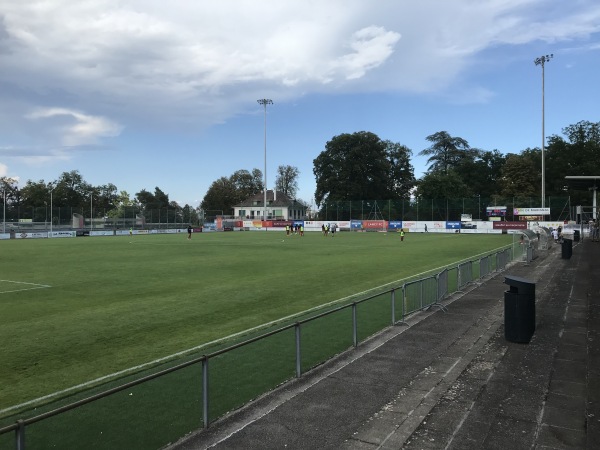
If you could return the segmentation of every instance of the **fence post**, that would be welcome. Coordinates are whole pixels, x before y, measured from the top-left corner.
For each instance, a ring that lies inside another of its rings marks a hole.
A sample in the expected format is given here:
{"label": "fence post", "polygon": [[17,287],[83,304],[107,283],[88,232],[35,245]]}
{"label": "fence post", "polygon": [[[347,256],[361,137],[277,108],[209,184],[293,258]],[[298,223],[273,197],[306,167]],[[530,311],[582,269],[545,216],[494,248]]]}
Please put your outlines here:
{"label": "fence post", "polygon": [[209,371],[208,363],[208,359],[204,354],[204,358],[202,361],[202,385],[203,393],[202,391],[203,409],[203,420],[204,428],[208,428],[209,424],[209,395],[208,391],[209,387],[208,371]]}
{"label": "fence post", "polygon": [[392,326],[395,325],[395,288],[392,288],[391,293],[391,314],[392,318],[391,323]]}
{"label": "fence post", "polygon": [[25,450],[25,426],[24,421],[21,419],[17,421],[18,425],[18,427],[15,431],[15,435],[16,449],[19,450]]}
{"label": "fence post", "polygon": [[296,376],[298,379],[301,375],[301,332],[300,323],[296,322],[295,326],[296,354]]}
{"label": "fence post", "polygon": [[358,344],[357,339],[357,306],[356,302],[353,302],[352,306],[352,310],[353,330],[353,344],[356,348]]}
{"label": "fence post", "polygon": [[402,286],[402,320],[404,323],[405,315],[405,311],[406,293],[405,288],[406,284],[404,283]]}

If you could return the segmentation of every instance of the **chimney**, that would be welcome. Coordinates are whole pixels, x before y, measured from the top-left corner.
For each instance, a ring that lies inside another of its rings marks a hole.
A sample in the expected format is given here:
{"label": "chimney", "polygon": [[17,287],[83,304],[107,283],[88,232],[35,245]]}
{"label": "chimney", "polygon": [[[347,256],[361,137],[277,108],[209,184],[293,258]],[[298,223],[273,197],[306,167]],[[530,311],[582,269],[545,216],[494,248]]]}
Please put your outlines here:
{"label": "chimney", "polygon": [[274,203],[276,200],[276,194],[277,192],[275,188],[273,192],[274,192]]}

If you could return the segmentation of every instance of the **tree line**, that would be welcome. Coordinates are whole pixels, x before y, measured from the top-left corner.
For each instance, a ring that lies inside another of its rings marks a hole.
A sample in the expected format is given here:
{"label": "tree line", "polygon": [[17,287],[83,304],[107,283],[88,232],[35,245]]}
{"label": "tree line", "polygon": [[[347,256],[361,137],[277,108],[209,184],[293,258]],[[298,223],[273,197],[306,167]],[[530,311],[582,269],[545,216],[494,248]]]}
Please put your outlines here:
{"label": "tree line", "polygon": [[[440,131],[425,137],[431,146],[419,151],[418,156],[427,156],[427,171],[420,179],[416,179],[411,159],[413,152],[406,145],[382,139],[372,132],[361,131],[337,135],[325,144],[325,148],[313,161],[313,172],[316,182],[314,197],[318,207],[332,201],[363,200],[438,199],[512,197],[541,197],[541,175],[542,157],[540,148],[527,148],[518,153],[502,153],[496,149],[490,151],[471,147],[465,138],[451,136],[447,131]],[[54,207],[89,208],[92,203],[94,208],[109,216],[119,216],[125,208],[137,208],[141,211],[166,209],[187,218],[203,215],[231,214],[234,206],[249,197],[263,191],[263,173],[257,168],[250,170],[241,169],[228,176],[223,176],[212,182],[199,207],[195,209],[189,205],[180,206],[158,187],[152,192],[142,189],[133,198],[125,191],[120,190],[112,183],[96,186],[87,183],[78,171],[63,172],[57,180],[49,182],[28,180],[20,189],[16,180],[5,177],[0,178],[0,190],[5,191],[7,205],[21,207],[46,207],[51,194]],[[588,192],[569,190],[565,175],[598,175],[597,171],[600,166],[600,122],[579,121],[562,129],[563,136],[553,135],[547,138],[544,162],[545,166],[546,196],[571,197],[571,204],[589,204],[590,196]],[[294,199],[298,191],[299,170],[294,166],[282,165],[277,168],[275,189]]]}
{"label": "tree line", "polygon": [[[360,132],[336,136],[326,144],[325,149],[314,161],[314,174],[316,178],[315,200],[318,206],[327,201],[360,200],[437,199],[513,197],[539,197],[540,203],[530,206],[541,207],[541,180],[542,154],[539,148],[526,148],[518,154],[511,153],[503,154],[496,149],[490,151],[471,147],[466,139],[451,136],[447,131],[441,131],[425,137],[432,144],[419,152],[418,156],[427,156],[427,172],[419,179],[414,178],[414,169],[410,161],[413,152],[403,145],[385,140],[370,132]],[[561,129],[564,137],[556,135],[548,137],[544,156],[546,197],[571,197],[571,204],[590,204],[589,192],[570,190],[564,176],[575,175],[596,175],[600,164],[600,122],[581,121]]]}
{"label": "tree line", "polygon": [[127,210],[137,213],[141,213],[164,209],[163,219],[193,223],[198,223],[197,212],[191,205],[180,206],[177,202],[169,200],[169,195],[156,186],[153,193],[143,188],[132,198],[127,191],[119,190],[114,184],[110,183],[104,185],[94,186],[87,182],[76,169],[68,172],[64,172],[55,180],[48,182],[42,180],[36,181],[28,180],[24,186],[19,188],[17,180],[7,177],[0,177],[0,189],[4,194],[0,199],[0,205],[6,197],[6,205],[13,208],[34,209],[47,207],[58,208],[67,207],[88,212],[93,211],[94,217],[122,217],[127,214]]}

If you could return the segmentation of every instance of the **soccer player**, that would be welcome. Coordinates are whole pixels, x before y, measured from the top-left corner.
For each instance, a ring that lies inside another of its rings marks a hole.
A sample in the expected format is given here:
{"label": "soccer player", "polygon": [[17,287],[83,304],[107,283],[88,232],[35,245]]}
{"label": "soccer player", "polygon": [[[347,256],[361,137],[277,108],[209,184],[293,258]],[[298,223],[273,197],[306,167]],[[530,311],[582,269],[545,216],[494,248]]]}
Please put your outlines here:
{"label": "soccer player", "polygon": [[192,233],[192,229],[191,225],[188,225],[187,231],[188,235],[187,239],[190,240],[191,240]]}

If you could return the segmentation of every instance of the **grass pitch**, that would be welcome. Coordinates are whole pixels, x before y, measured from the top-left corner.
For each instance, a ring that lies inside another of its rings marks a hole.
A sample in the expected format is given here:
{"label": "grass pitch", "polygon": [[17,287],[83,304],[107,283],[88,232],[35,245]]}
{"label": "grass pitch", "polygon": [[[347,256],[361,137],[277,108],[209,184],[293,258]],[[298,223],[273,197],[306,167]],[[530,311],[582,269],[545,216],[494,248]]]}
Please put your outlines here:
{"label": "grass pitch", "polygon": [[333,239],[314,232],[299,236],[285,236],[284,232],[195,233],[190,241],[185,234],[0,241],[0,362],[0,410],[188,349],[360,293],[365,293],[414,275],[510,244],[511,235],[441,234],[407,234],[403,243],[397,233],[338,233]]}

